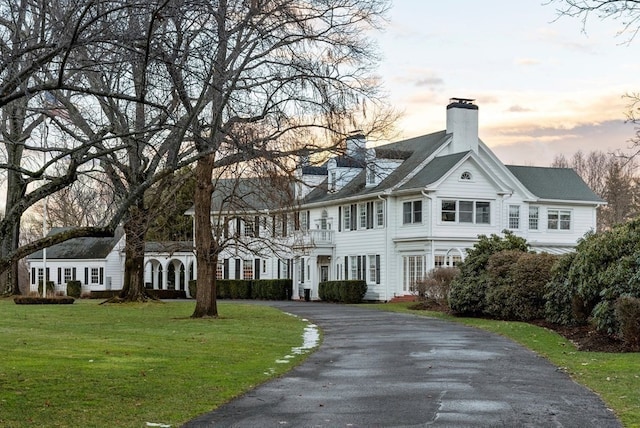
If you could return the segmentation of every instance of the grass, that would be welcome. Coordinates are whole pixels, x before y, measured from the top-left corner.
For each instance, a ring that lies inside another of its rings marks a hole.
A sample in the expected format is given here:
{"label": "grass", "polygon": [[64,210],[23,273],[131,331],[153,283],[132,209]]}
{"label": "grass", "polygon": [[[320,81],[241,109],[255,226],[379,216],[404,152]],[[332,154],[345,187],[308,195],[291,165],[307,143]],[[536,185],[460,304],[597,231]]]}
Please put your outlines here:
{"label": "grass", "polygon": [[78,300],[72,305],[15,305],[12,300],[0,299],[0,427],[143,427],[148,422],[177,426],[220,405],[256,385],[287,371],[305,357],[301,355],[276,363],[301,344],[305,322],[270,307],[219,302],[220,319],[189,319],[194,307],[194,302],[100,305],[94,300]]}
{"label": "grass", "polygon": [[407,308],[413,303],[394,303],[392,304],[378,304],[366,305],[374,308],[441,318],[461,323],[503,335],[521,344],[546,358],[554,364],[566,371],[579,383],[598,393],[619,418],[625,427],[640,427],[640,353],[607,353],[578,351],[573,344],[555,332],[526,323],[501,321],[473,318],[460,318],[437,312],[411,310]]}

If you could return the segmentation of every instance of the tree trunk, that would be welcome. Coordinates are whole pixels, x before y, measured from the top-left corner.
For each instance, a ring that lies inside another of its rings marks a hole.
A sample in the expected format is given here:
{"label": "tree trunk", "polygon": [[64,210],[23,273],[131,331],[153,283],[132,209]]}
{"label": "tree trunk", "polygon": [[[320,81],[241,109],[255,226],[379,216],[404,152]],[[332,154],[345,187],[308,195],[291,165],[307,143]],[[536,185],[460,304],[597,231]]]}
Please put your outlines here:
{"label": "tree trunk", "polygon": [[125,267],[123,288],[119,296],[120,300],[129,302],[136,301],[147,301],[150,297],[145,290],[144,277],[145,236],[148,220],[148,214],[144,207],[143,201],[140,201],[129,210],[129,215],[124,225],[124,229],[126,237],[125,250]]}
{"label": "tree trunk", "polygon": [[218,255],[218,247],[212,236],[211,207],[213,187],[212,178],[214,159],[213,154],[197,160],[195,171],[197,182],[194,199],[194,227],[196,239],[195,245],[197,266],[197,281],[196,306],[192,318],[218,317],[216,297],[216,278],[215,274]]}

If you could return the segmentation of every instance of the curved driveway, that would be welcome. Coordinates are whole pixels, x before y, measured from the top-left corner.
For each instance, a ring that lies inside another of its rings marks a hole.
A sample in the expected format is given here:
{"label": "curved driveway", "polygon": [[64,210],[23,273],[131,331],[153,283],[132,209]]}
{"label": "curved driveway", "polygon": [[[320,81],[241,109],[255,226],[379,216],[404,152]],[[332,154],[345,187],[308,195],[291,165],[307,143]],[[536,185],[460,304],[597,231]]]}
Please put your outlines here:
{"label": "curved driveway", "polygon": [[188,422],[184,427],[420,427],[427,426],[450,427],[621,427],[620,423],[597,395],[572,381],[568,376],[544,359],[501,336],[438,319],[366,309],[358,307],[322,303],[276,302],[273,306],[308,319],[321,327],[324,335],[321,347],[303,363],[282,377],[268,382],[210,413]]}

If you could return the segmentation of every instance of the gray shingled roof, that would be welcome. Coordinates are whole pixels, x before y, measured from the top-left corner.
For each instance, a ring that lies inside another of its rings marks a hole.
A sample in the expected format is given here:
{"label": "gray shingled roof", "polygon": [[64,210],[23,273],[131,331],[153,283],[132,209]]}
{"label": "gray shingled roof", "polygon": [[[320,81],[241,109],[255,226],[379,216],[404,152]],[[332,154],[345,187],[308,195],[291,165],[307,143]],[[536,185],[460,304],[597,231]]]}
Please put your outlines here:
{"label": "gray shingled roof", "polygon": [[470,152],[463,152],[435,158],[424,168],[399,188],[399,190],[422,188],[437,181],[441,178],[455,165],[465,156]]}
{"label": "gray shingled roof", "polygon": [[295,201],[295,185],[287,176],[270,178],[266,177],[258,177],[227,179],[220,179],[214,182],[215,189],[212,196],[212,212],[253,212],[263,210],[274,210],[291,206]]}
{"label": "gray shingled roof", "polygon": [[506,166],[523,185],[530,191],[541,199],[556,200],[584,201],[598,203],[605,202],[601,198],[596,195],[573,169],[566,168],[535,167],[506,165]]}
{"label": "gray shingled roof", "polygon": [[194,250],[194,245],[193,241],[170,241],[158,242],[153,241],[145,243],[145,253],[164,253],[185,252],[189,252]]}
{"label": "gray shingled roof", "polygon": [[[74,238],[47,248],[47,259],[105,259],[123,235],[123,229],[117,228],[114,237],[90,237]],[[43,253],[41,249],[26,258],[32,260],[43,259]],[[68,229],[69,228],[52,228],[48,235],[50,236]]]}
{"label": "gray shingled roof", "polygon": [[354,196],[378,193],[390,189],[417,167],[437,150],[448,138],[445,130],[434,133],[384,145],[375,148],[378,158],[403,160],[403,162],[378,185],[374,187],[365,187],[366,173],[364,169],[352,180],[345,186],[337,192],[327,192],[326,180],[322,185],[310,192],[305,199],[304,203],[315,203],[335,200]]}

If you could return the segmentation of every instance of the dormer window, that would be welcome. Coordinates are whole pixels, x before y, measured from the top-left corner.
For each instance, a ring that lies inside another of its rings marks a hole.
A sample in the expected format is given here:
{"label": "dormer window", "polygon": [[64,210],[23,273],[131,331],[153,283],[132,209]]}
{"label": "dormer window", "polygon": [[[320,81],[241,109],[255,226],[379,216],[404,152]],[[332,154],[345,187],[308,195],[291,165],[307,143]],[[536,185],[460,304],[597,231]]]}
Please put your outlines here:
{"label": "dormer window", "polygon": [[471,173],[468,171],[466,171],[461,174],[460,179],[462,181],[471,181],[472,177]]}
{"label": "dormer window", "polygon": [[335,171],[331,171],[329,177],[329,191],[332,192],[336,191],[336,173]]}
{"label": "dormer window", "polygon": [[376,184],[376,171],[375,164],[372,163],[367,165],[367,184]]}

